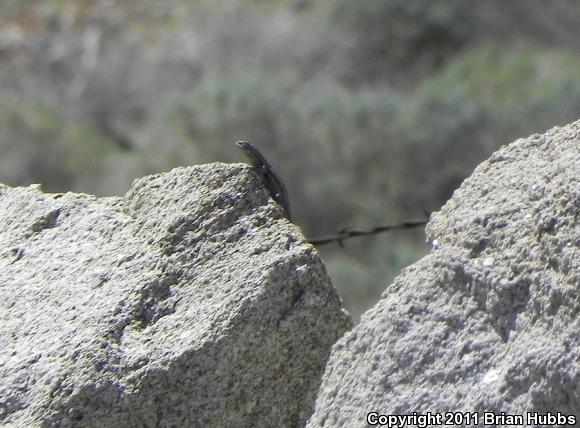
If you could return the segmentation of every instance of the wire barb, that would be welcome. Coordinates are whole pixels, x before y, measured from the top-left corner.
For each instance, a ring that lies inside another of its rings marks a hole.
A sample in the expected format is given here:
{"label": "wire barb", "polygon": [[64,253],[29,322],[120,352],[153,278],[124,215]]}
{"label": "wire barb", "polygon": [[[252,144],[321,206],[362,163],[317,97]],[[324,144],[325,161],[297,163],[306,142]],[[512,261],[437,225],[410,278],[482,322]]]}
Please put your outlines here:
{"label": "wire barb", "polygon": [[366,229],[346,228],[335,234],[309,239],[308,242],[313,245],[318,245],[318,246],[334,242],[337,242],[342,248],[344,240],[360,236],[367,236],[382,233],[393,230],[408,229],[420,227],[426,225],[429,219],[420,219],[407,220],[396,224],[381,225]]}

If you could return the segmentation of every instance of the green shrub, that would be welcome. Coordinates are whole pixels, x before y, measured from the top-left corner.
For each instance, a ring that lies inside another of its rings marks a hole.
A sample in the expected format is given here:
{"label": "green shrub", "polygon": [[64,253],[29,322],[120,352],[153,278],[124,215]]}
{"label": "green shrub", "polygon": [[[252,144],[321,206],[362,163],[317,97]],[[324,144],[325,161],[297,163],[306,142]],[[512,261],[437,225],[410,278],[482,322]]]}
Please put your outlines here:
{"label": "green shrub", "polygon": [[416,2],[405,0],[337,0],[331,19],[338,27],[354,38],[347,50],[345,59],[351,66],[346,75],[349,81],[358,84],[369,81],[386,80],[395,81],[406,80],[415,75],[426,75],[439,66],[466,44],[474,35],[479,22],[473,11],[474,5],[463,0],[437,0],[426,2]]}
{"label": "green shrub", "polygon": [[498,47],[486,45],[469,51],[460,56],[441,72],[424,81],[407,107],[401,110],[393,125],[394,139],[398,143],[397,156],[407,161],[397,172],[401,182],[405,179],[417,190],[410,194],[404,189],[398,189],[397,205],[417,208],[421,203],[431,209],[439,207],[477,164],[486,158],[501,145],[509,143],[515,139],[575,120],[580,116],[580,59],[576,54],[529,48],[507,53]]}
{"label": "green shrub", "polygon": [[113,146],[92,129],[77,124],[72,120],[65,118],[59,111],[36,100],[21,101],[3,104],[0,110],[0,149],[3,154],[0,161],[0,169],[7,178],[8,184],[42,183],[44,190],[57,192],[90,188],[90,180],[97,180],[104,157],[113,150]]}

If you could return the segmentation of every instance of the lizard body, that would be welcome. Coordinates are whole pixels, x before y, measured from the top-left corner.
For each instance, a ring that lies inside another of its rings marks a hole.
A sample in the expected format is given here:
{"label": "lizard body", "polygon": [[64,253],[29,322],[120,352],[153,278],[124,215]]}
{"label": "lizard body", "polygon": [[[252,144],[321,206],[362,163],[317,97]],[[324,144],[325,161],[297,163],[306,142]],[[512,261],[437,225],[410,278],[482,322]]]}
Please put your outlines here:
{"label": "lizard body", "polygon": [[271,165],[259,151],[251,143],[244,141],[238,141],[236,144],[244,153],[248,159],[250,164],[261,177],[270,195],[282,208],[285,217],[291,221],[290,206],[286,189],[281,179]]}

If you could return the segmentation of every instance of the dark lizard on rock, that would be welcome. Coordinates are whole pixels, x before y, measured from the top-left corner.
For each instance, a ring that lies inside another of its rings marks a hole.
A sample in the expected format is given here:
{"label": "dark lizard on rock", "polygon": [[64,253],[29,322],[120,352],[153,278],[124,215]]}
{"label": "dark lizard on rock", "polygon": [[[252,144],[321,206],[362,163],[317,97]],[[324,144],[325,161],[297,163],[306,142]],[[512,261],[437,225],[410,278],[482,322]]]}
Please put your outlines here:
{"label": "dark lizard on rock", "polygon": [[236,144],[244,153],[248,159],[250,164],[261,177],[270,195],[281,207],[286,218],[291,221],[290,207],[286,189],[282,181],[271,165],[259,151],[250,143],[246,141],[238,141]]}

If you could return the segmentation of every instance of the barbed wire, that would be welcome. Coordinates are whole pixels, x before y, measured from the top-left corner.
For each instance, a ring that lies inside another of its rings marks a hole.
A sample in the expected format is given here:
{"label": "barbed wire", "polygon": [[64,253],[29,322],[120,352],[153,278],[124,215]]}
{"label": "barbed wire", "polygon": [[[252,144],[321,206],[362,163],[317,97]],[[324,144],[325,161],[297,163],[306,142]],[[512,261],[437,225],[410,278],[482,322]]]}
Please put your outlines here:
{"label": "barbed wire", "polygon": [[357,228],[345,228],[334,234],[308,239],[310,244],[319,246],[334,242],[338,242],[341,247],[344,240],[356,237],[372,235],[382,233],[393,230],[408,229],[420,227],[426,225],[428,221],[428,217],[424,219],[413,219],[394,224],[381,225],[365,229]]}

